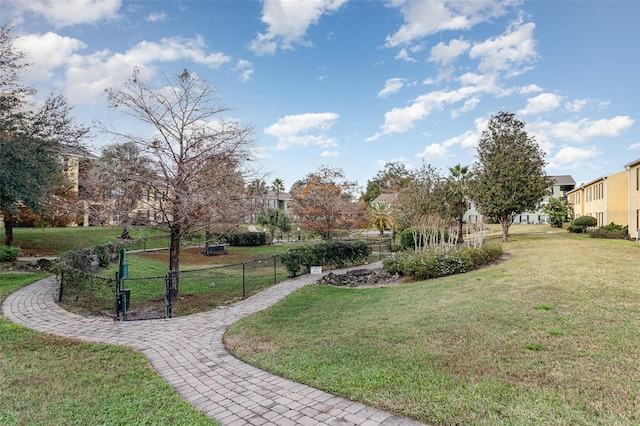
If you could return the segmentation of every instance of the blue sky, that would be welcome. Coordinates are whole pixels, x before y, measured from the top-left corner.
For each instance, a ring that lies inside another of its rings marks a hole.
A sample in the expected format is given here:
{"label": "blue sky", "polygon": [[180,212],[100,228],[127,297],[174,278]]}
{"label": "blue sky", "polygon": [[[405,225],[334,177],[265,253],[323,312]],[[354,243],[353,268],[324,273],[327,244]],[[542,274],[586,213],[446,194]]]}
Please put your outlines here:
{"label": "blue sky", "polygon": [[[347,178],[364,185],[389,161],[399,161],[414,169],[424,161],[447,173],[447,167],[473,163],[476,142],[490,117],[500,111],[513,111],[546,153],[548,174],[571,174],[578,184],[621,169],[640,154],[640,1],[493,1],[391,0],[387,1],[331,0],[230,1],[0,0],[0,23],[13,25],[17,44],[33,65],[23,78],[46,95],[52,91],[65,95],[74,106],[75,115],[88,126],[95,120],[129,126],[116,111],[107,109],[103,89],[116,86],[137,66],[147,78],[160,81],[163,73],[176,74],[186,68],[217,87],[221,103],[232,109],[228,114],[254,127],[255,157],[270,182],[277,177],[284,180],[286,188],[322,165],[344,169]],[[95,151],[109,140],[96,132]]]}

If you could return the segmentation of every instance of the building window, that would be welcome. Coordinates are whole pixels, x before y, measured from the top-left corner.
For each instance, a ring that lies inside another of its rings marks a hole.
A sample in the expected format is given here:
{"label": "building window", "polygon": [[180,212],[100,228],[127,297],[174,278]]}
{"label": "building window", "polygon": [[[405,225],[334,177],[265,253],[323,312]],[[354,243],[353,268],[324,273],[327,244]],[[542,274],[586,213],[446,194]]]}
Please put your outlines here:
{"label": "building window", "polygon": [[548,223],[548,215],[538,215],[538,222],[541,223]]}
{"label": "building window", "polygon": [[529,216],[527,215],[520,215],[520,223],[528,223],[529,221]]}
{"label": "building window", "polygon": [[469,222],[472,223],[477,223],[478,217],[477,215],[470,215],[469,218]]}

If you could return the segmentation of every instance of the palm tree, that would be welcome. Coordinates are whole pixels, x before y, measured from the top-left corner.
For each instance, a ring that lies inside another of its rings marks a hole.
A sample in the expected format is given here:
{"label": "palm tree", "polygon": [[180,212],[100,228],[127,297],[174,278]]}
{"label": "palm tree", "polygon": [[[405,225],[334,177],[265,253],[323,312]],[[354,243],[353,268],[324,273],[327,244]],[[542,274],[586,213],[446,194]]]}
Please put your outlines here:
{"label": "palm tree", "polygon": [[271,190],[275,192],[276,194],[276,208],[280,208],[279,203],[280,192],[284,192],[285,189],[283,180],[279,178],[275,178],[277,179],[274,179],[271,185]]}
{"label": "palm tree", "polygon": [[383,235],[385,229],[393,229],[393,222],[391,212],[391,206],[387,204],[383,203],[375,203],[370,205],[370,208],[372,220],[371,225]]}
{"label": "palm tree", "polygon": [[449,167],[450,175],[447,179],[447,198],[451,212],[452,217],[456,220],[458,226],[457,239],[457,244],[461,244],[464,242],[463,231],[463,223],[464,215],[469,208],[467,184],[469,167],[458,164],[453,167]]}

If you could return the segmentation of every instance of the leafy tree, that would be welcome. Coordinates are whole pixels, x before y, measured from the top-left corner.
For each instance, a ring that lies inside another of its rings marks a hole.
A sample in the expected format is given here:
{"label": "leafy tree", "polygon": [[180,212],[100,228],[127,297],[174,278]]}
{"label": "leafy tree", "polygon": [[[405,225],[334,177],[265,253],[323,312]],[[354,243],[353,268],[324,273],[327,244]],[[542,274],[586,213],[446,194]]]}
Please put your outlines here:
{"label": "leafy tree", "polygon": [[468,195],[468,187],[467,183],[469,167],[458,164],[453,167],[449,167],[450,174],[446,182],[446,193],[448,204],[450,209],[451,215],[457,223],[457,244],[464,244],[463,225],[464,215],[469,208]]}
{"label": "leafy tree", "polygon": [[356,183],[345,180],[345,175],[341,169],[332,169],[322,165],[316,172],[309,173],[303,180],[293,185],[291,191],[292,199],[292,208],[300,223],[307,231],[320,233],[324,239],[330,240],[337,229],[353,229],[363,226],[367,221],[367,210],[364,202],[355,200],[358,187]]}
{"label": "leafy tree", "polygon": [[551,226],[557,228],[562,228],[564,222],[568,222],[569,218],[573,213],[572,207],[568,201],[555,197],[549,197],[547,204],[543,207],[544,212],[548,214]]}
{"label": "leafy tree", "polygon": [[283,180],[279,178],[275,178],[277,179],[274,179],[271,185],[271,189],[276,195],[276,208],[279,208],[280,193],[284,192],[285,188]]}
{"label": "leafy tree", "polygon": [[393,213],[394,220],[401,229],[410,229],[413,235],[415,251],[427,250],[427,246],[422,243],[427,242],[445,242],[446,238],[439,237],[437,234],[445,235],[450,221],[450,214],[447,207],[445,181],[431,165],[423,164],[421,168],[413,174],[413,178],[405,188],[401,190],[394,204]]}
{"label": "leafy tree", "polygon": [[375,177],[367,182],[366,192],[363,194],[362,198],[365,202],[369,203],[383,193],[397,193],[411,181],[412,174],[402,162],[389,162],[385,164],[384,168],[377,173]]}
{"label": "leafy tree", "polygon": [[476,204],[480,213],[496,220],[501,224],[503,241],[507,243],[509,229],[515,216],[528,210],[533,210],[548,192],[553,182],[544,172],[545,161],[544,154],[533,138],[524,131],[525,123],[517,119],[513,113],[501,112],[491,118],[486,130],[482,133],[477,148],[478,161],[473,164],[469,184],[470,197]]}
{"label": "leafy tree", "polygon": [[[243,167],[250,155],[252,128],[224,118],[224,114],[228,109],[219,105],[214,88],[186,70],[179,75],[171,78],[166,76],[162,85],[153,88],[152,83],[143,80],[136,69],[120,88],[107,89],[106,93],[111,106],[138,120],[152,129],[154,133],[150,138],[148,130],[139,135],[111,128],[104,129],[119,140],[135,143],[150,165],[152,177],[137,175],[137,170],[131,171],[130,179],[141,181],[145,178],[152,194],[161,194],[163,202],[158,204],[158,219],[170,232],[169,268],[173,271],[179,271],[180,243],[183,237],[199,229],[206,229],[213,221],[230,220],[234,215],[237,221],[247,213],[243,205],[244,193]],[[178,294],[178,283],[175,279],[171,288],[174,294]]]}
{"label": "leafy tree", "polygon": [[102,150],[100,158],[96,161],[90,173],[91,189],[91,198],[99,202],[92,203],[92,207],[97,210],[99,215],[108,217],[116,214],[120,219],[122,226],[121,239],[129,238],[129,228],[134,218],[133,212],[144,202],[149,203],[149,182],[153,176],[148,158],[142,155],[140,148],[133,142],[106,145]]}
{"label": "leafy tree", "polygon": [[13,223],[19,216],[21,208],[26,208],[38,213],[53,205],[53,194],[64,192],[57,183],[64,181],[59,156],[64,147],[82,147],[83,140],[88,134],[88,128],[76,124],[71,114],[71,108],[63,96],[51,95],[37,108],[29,103],[30,98],[36,94],[36,89],[23,85],[20,81],[20,73],[30,65],[23,62],[25,54],[15,49],[10,27],[2,26],[0,30],[0,213],[3,217],[5,226],[5,245],[13,244]]}
{"label": "leafy tree", "polygon": [[270,237],[270,241],[273,242],[277,228],[284,233],[291,231],[292,225],[290,219],[282,209],[270,208],[262,212],[262,213],[258,218],[258,223],[263,226],[265,226],[269,229]]}
{"label": "leafy tree", "polygon": [[371,224],[382,236],[386,229],[393,229],[392,207],[388,204],[384,203],[374,203],[369,206],[371,218]]}

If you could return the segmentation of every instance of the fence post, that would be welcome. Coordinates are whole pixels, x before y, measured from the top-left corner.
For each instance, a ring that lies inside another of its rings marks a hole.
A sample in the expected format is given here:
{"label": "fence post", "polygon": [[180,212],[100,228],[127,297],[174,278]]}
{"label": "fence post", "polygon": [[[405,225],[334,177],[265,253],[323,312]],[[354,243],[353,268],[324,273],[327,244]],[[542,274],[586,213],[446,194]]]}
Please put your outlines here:
{"label": "fence post", "polygon": [[246,263],[244,261],[242,264],[242,299],[245,299],[246,290],[245,289],[245,267]]}
{"label": "fence post", "polygon": [[60,274],[60,282],[59,295],[58,302],[62,302],[63,292],[64,275],[64,271],[61,267]]}
{"label": "fence post", "polygon": [[172,318],[172,290],[171,292],[172,275],[173,271],[169,271],[166,276],[166,280],[165,303],[165,318]]}

